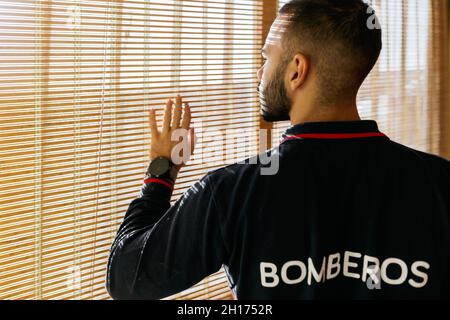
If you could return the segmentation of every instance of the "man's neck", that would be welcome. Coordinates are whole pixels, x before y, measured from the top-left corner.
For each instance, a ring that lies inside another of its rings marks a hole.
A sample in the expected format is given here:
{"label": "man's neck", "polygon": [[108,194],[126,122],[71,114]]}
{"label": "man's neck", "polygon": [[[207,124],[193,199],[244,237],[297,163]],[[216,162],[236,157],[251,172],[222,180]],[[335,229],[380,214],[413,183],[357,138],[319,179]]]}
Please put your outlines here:
{"label": "man's neck", "polygon": [[333,122],[360,121],[361,119],[359,115],[357,107],[355,102],[350,102],[352,103],[338,105],[327,107],[321,107],[311,108],[309,112],[295,112],[295,110],[303,110],[299,108],[293,108],[290,114],[291,120],[291,125],[295,125],[310,122]]}

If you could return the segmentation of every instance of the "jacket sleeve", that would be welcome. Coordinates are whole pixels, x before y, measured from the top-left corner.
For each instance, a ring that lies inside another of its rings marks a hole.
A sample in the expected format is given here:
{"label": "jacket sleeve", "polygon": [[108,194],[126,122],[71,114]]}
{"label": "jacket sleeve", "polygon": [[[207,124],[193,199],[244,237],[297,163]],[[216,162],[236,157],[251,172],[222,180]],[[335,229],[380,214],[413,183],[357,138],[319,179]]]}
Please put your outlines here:
{"label": "jacket sleeve", "polygon": [[206,175],[192,186],[170,207],[170,200],[173,188],[162,181],[153,180],[142,187],[140,197],[132,201],[126,213],[112,246],[108,262],[106,285],[108,291],[113,299],[160,299],[187,289],[209,275],[218,271],[225,259],[226,252],[221,231],[221,224],[218,211],[212,191],[210,175]]}

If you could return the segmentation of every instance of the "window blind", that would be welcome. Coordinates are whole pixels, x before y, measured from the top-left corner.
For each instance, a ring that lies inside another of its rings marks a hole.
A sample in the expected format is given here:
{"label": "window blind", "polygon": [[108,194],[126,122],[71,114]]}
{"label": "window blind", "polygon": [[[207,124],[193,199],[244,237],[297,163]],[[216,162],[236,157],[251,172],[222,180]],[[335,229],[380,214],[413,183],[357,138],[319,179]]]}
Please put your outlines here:
{"label": "window blind", "polygon": [[[109,299],[105,286],[105,270],[111,244],[130,202],[137,197],[149,159],[148,108],[163,109],[166,99],[180,93],[191,106],[194,126],[199,139],[195,153],[188,165],[180,173],[172,203],[191,185],[212,169],[241,160],[257,153],[259,144],[259,117],[256,72],[260,64],[262,0],[136,0],[130,1],[70,0],[3,0],[0,4],[0,299]],[[228,299],[232,298],[222,269],[190,289],[167,299]],[[162,112],[158,112],[157,121],[162,125]]]}
{"label": "window blind", "polygon": [[[416,149],[450,157],[449,149],[450,141],[448,128],[450,121],[448,114],[448,58],[446,46],[448,42],[444,21],[447,10],[446,1],[423,0],[400,0],[396,1],[380,0],[367,1],[374,7],[383,29],[383,49],[378,62],[360,90],[358,98],[358,105],[361,118],[377,120],[381,130],[394,140]],[[284,130],[290,126],[289,122],[274,124],[273,144],[278,146],[280,137]],[[279,9],[283,5],[288,1],[279,1]]]}

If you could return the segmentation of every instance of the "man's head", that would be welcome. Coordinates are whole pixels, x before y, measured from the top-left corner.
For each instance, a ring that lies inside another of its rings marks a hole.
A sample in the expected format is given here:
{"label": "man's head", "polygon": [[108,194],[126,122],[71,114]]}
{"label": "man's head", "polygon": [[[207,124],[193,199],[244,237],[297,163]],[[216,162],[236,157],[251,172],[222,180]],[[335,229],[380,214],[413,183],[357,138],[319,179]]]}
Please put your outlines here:
{"label": "man's head", "polygon": [[[264,65],[258,72],[261,113],[266,121],[288,121],[293,107],[302,109],[315,108],[331,108],[355,99],[361,85],[377,61],[382,47],[381,30],[368,24],[374,14],[373,10],[361,0],[292,0],[283,6],[268,35],[262,54],[266,60]],[[324,110],[309,110],[308,112],[321,112]]]}

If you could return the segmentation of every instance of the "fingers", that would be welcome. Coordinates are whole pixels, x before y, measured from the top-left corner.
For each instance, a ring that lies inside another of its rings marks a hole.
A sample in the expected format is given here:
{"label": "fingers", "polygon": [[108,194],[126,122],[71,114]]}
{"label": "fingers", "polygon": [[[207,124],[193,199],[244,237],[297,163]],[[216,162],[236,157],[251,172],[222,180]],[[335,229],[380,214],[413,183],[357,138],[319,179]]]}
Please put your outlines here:
{"label": "fingers", "polygon": [[149,123],[151,135],[153,137],[157,135],[158,133],[157,125],[156,121],[155,110],[149,110]]}
{"label": "fingers", "polygon": [[173,101],[170,99],[169,99],[166,105],[165,113],[164,117],[163,128],[163,133],[168,133],[170,130],[171,121],[172,117],[172,111]]}
{"label": "fingers", "polygon": [[[188,130],[191,124],[191,112],[189,104],[185,102],[184,115],[183,112],[183,107],[182,98],[179,94],[176,99],[176,105],[175,105],[173,117],[172,116],[173,103],[172,99],[169,99],[166,105],[162,132],[167,133],[173,129],[180,128],[180,121],[181,123],[181,128]],[[151,126],[155,125],[154,126],[157,133],[156,125],[156,121],[152,121]]]}
{"label": "fingers", "polygon": [[190,128],[191,120],[191,112],[190,107],[188,103],[185,103],[184,113],[181,127],[184,129],[188,130]]}
{"label": "fingers", "polygon": [[173,121],[172,125],[172,129],[175,129],[180,127],[180,123],[182,114],[182,98],[179,94],[176,99],[176,105],[175,107]]}

